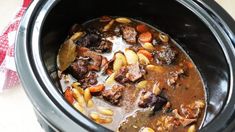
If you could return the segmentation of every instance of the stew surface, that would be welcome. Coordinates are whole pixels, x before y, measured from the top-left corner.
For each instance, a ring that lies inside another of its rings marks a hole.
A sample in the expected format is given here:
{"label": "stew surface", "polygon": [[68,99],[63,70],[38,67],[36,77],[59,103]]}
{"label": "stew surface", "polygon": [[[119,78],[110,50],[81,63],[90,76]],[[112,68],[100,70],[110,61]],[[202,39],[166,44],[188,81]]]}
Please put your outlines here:
{"label": "stew surface", "polygon": [[184,131],[193,132],[197,131],[201,124],[205,113],[206,101],[206,96],[202,79],[196,67],[192,61],[179,45],[166,34],[155,28],[147,24],[130,18],[102,16],[102,17],[89,21],[80,25],[76,24],[71,27],[67,38],[61,46],[57,56],[58,74],[65,99],[75,108],[95,122],[115,131],[126,132],[136,132],[134,131],[147,132],[160,131],[164,132],[169,131]]}

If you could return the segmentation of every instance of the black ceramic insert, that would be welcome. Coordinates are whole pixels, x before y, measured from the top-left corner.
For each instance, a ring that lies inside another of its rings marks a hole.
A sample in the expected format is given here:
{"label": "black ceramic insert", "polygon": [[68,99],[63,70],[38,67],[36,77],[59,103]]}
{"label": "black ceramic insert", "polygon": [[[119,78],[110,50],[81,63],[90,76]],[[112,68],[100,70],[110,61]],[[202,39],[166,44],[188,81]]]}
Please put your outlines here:
{"label": "black ceramic insert", "polygon": [[[56,71],[56,55],[60,45],[65,39],[70,27],[76,23],[82,23],[88,20],[104,15],[130,17],[145,22],[158,28],[164,32],[168,33],[173,39],[177,41],[193,60],[202,76],[205,85],[207,96],[207,101],[208,105],[204,122],[201,127],[201,131],[210,131],[208,130],[218,131],[225,130],[233,120],[234,114],[233,104],[235,103],[233,78],[235,61],[233,43],[233,34],[228,27],[222,27],[225,23],[217,18],[216,14],[204,3],[199,1],[167,0],[120,0],[116,1],[94,0],[60,0],[56,1],[33,2],[25,17],[18,34],[17,42],[21,43],[22,47],[16,47],[16,62],[19,74],[26,91],[29,97],[34,105],[37,112],[55,129],[72,131],[77,128],[83,128],[94,131],[109,131],[103,127],[94,123],[84,116],[73,109],[62,97],[58,82]],[[27,79],[32,81],[28,83]]]}

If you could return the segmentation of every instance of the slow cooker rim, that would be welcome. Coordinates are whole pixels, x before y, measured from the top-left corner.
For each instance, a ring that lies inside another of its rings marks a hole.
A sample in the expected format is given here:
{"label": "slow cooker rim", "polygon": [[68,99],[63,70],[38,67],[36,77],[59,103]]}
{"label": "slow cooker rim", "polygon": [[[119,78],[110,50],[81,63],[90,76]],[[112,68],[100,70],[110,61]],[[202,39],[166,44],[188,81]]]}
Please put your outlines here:
{"label": "slow cooker rim", "polygon": [[[223,106],[223,107],[220,111],[216,117],[200,130],[201,131],[209,131],[218,130],[216,131],[222,130],[226,128],[226,126],[225,126],[227,122],[225,123],[223,122],[228,121],[228,120],[231,114],[234,112],[233,107],[234,107],[232,102],[235,100],[231,98],[233,93],[233,97],[235,95],[233,91],[234,86],[233,82],[234,78],[234,66],[234,62],[230,61],[234,59],[235,52],[234,51],[234,42],[232,37],[231,39],[231,35],[234,36],[233,32],[229,29],[227,25],[216,12],[215,12],[203,1],[194,1],[198,4],[196,4],[192,6],[197,6],[197,8],[190,9],[202,20],[204,16],[200,17],[201,14],[203,14],[207,13],[210,18],[213,18],[218,20],[216,21],[212,21],[209,25],[203,21],[209,28],[216,38],[220,45],[226,58],[229,67],[230,73],[230,77],[229,75],[230,80],[229,89],[229,93],[227,96],[227,101]],[[225,36],[224,41],[228,41],[227,42],[226,46],[222,41],[221,36]],[[183,4],[185,4],[189,2],[190,1],[182,1]],[[200,11],[201,13],[199,13],[195,11],[196,10]],[[215,124],[220,124],[220,126],[219,126]],[[201,12],[205,12],[206,13],[203,13]]]}
{"label": "slow cooker rim", "polygon": [[[30,96],[30,93],[27,88],[26,82],[24,81],[22,81],[25,88],[25,92],[26,90],[28,97],[29,95],[31,100],[35,107],[37,108],[37,104],[36,104],[34,100],[33,102],[33,97]],[[20,72],[20,68],[21,70],[20,66],[17,66],[18,71],[20,75],[21,80],[22,79],[25,78],[21,76],[22,72]],[[54,3],[54,5],[57,1],[58,3],[58,0],[56,1],[57,0],[54,1],[50,1],[49,4],[51,2],[51,4]],[[16,65],[17,63],[21,59],[18,59],[20,58],[16,59]],[[16,51],[17,51],[20,49],[16,47]],[[42,5],[45,6],[47,2],[46,1],[45,4]],[[232,48],[234,47],[230,45],[230,48]],[[23,40],[19,40],[19,39],[16,41],[21,41]],[[26,51],[23,53],[27,54]],[[44,69],[44,71],[46,74],[45,70],[45,66]],[[47,101],[52,101],[50,99]],[[21,26],[24,27],[22,26],[23,22],[22,22]],[[17,54],[16,53],[16,58],[17,58]],[[46,91],[42,91],[40,92],[44,92]],[[38,10],[39,12],[40,10],[41,9]],[[31,25],[33,24],[31,23],[30,23]],[[47,78],[49,78],[48,75]],[[29,12],[31,11],[26,11]],[[48,10],[47,13],[49,12]],[[234,56],[234,51],[233,54]],[[39,84],[38,86],[40,87]],[[48,96],[43,96],[46,97]],[[57,101],[59,100],[54,100]],[[56,106],[58,107],[57,104]],[[52,8],[51,6],[50,8]],[[40,8],[42,9],[44,8]],[[35,26],[34,24],[33,26]],[[33,76],[35,76],[34,74]],[[38,81],[37,83],[39,83]],[[50,83],[52,83],[51,81]],[[45,92],[44,94],[46,94]],[[54,101],[53,103],[55,103]],[[20,36],[20,33],[19,34]],[[27,35],[28,37],[28,34]],[[39,110],[40,112],[40,109]]]}

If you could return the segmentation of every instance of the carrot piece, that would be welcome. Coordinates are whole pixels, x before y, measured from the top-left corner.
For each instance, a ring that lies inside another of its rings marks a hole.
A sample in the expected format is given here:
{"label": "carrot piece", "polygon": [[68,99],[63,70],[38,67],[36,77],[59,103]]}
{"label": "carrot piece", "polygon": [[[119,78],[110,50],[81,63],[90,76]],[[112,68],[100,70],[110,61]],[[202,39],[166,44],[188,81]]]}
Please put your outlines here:
{"label": "carrot piece", "polygon": [[149,51],[145,50],[140,50],[136,53],[138,54],[138,53],[142,54],[148,58],[150,60],[154,59],[153,58],[153,56]]}
{"label": "carrot piece", "polygon": [[102,84],[100,84],[98,85],[89,87],[90,92],[94,92],[92,93],[96,92],[100,92],[106,87]]}
{"label": "carrot piece", "polygon": [[188,67],[189,69],[190,67],[190,69],[194,67],[192,63],[188,61],[186,63]]}
{"label": "carrot piece", "polygon": [[145,43],[146,42],[150,42],[152,39],[152,34],[149,32],[145,32],[139,35],[139,41]]}
{"label": "carrot piece", "polygon": [[107,69],[106,72],[109,76],[110,75],[114,72],[110,69]]}
{"label": "carrot piece", "polygon": [[74,100],[73,94],[70,87],[67,87],[67,88],[64,94],[65,99],[71,104],[75,101]]}
{"label": "carrot piece", "polygon": [[143,24],[140,24],[136,26],[136,30],[141,33],[146,32],[148,31],[148,27],[147,26]]}

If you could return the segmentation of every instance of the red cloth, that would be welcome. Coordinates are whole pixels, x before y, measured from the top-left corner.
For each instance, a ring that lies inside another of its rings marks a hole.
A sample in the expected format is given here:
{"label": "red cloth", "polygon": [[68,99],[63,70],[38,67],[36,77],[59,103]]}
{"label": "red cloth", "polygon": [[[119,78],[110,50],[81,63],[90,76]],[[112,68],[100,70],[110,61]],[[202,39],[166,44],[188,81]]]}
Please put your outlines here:
{"label": "red cloth", "polygon": [[19,79],[17,75],[15,66],[14,57],[14,52],[15,36],[21,19],[27,8],[30,4],[31,0],[24,0],[22,5],[19,9],[18,13],[17,13],[12,21],[8,26],[3,32],[0,36],[0,91],[2,91],[4,89],[12,87],[19,83]]}

